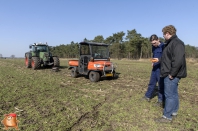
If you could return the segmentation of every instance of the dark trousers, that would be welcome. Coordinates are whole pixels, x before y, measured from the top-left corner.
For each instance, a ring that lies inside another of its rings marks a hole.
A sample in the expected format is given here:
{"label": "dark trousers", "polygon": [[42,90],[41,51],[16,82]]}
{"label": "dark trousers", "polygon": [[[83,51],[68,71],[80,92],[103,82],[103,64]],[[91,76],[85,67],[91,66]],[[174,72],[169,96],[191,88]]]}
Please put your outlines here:
{"label": "dark trousers", "polygon": [[164,85],[163,78],[160,78],[160,69],[155,69],[157,70],[152,70],[150,78],[150,83],[149,81],[147,92],[146,91],[145,96],[148,98],[152,98],[152,96],[155,90],[156,84],[157,82],[158,84],[158,100],[159,102],[163,102],[164,100]]}

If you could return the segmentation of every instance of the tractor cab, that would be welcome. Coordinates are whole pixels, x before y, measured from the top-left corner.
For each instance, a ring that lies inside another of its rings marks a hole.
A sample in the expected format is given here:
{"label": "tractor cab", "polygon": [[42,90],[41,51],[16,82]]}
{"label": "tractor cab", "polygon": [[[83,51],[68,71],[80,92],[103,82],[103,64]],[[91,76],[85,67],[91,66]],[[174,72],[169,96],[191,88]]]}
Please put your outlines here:
{"label": "tractor cab", "polygon": [[[69,60],[69,65],[70,65],[69,69],[72,69],[71,74],[73,77],[77,77],[78,74],[89,75],[90,80],[94,82],[98,81],[100,78],[101,77],[114,77],[115,71],[115,67],[111,61],[110,63],[109,50],[109,45],[107,44],[102,43],[86,42],[81,42],[79,43],[80,51],[80,56],[79,60]],[[91,77],[93,78],[90,78]]]}
{"label": "tractor cab", "polygon": [[29,46],[29,47],[32,51],[32,52],[36,53],[39,52],[37,53],[42,52],[49,52],[49,48],[47,44],[46,42],[46,44],[42,43],[35,43]]}
{"label": "tractor cab", "polygon": [[32,45],[31,48],[32,46],[32,51],[37,52],[37,51],[40,52],[48,52],[48,50],[49,50],[47,45],[43,44],[38,44],[36,45]]}

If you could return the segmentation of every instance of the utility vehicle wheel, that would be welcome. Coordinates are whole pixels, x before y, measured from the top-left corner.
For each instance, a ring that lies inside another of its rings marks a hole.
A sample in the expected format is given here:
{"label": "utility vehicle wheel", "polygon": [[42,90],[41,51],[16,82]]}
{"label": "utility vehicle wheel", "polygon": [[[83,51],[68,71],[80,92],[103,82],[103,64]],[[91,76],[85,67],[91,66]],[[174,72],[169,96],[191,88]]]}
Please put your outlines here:
{"label": "utility vehicle wheel", "polygon": [[92,71],[89,73],[89,77],[90,81],[94,82],[98,82],[100,78],[100,74],[97,72]]}
{"label": "utility vehicle wheel", "polygon": [[34,70],[40,68],[40,61],[39,57],[32,57],[32,60],[31,65]]}
{"label": "utility vehicle wheel", "polygon": [[60,62],[58,57],[53,57],[54,62],[54,66],[57,67],[61,66],[60,65]]}
{"label": "utility vehicle wheel", "polygon": [[71,71],[71,75],[74,79],[75,78],[79,75],[78,74],[74,68],[72,68]]}
{"label": "utility vehicle wheel", "polygon": [[30,60],[27,54],[25,57],[25,62],[26,68],[31,68],[31,58]]}

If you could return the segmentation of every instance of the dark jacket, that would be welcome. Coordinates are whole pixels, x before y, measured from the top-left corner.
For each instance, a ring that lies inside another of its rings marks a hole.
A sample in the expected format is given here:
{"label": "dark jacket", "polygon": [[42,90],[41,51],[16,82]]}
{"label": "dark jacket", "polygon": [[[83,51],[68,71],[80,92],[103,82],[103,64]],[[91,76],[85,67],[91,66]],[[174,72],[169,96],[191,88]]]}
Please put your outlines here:
{"label": "dark jacket", "polygon": [[165,77],[169,75],[169,73],[172,77],[185,78],[187,76],[186,65],[185,50],[185,46],[183,42],[175,35],[173,35],[170,39],[165,42],[166,43],[163,50],[162,56],[160,62],[161,60],[161,66],[160,73],[162,77]]}
{"label": "dark jacket", "polygon": [[[157,58],[160,59],[162,55],[162,52],[164,47],[164,43],[160,41],[160,45],[156,47],[152,45],[152,48],[153,58]],[[160,69],[160,62],[155,63],[153,65],[153,69],[152,70],[154,71],[158,69]]]}

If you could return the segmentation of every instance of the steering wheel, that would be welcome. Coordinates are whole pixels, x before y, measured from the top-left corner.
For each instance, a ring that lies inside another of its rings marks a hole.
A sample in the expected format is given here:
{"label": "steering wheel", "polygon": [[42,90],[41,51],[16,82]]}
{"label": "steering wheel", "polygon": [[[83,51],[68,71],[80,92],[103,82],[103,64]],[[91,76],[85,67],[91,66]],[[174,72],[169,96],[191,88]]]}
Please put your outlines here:
{"label": "steering wheel", "polygon": [[94,58],[102,58],[102,55],[98,55]]}

